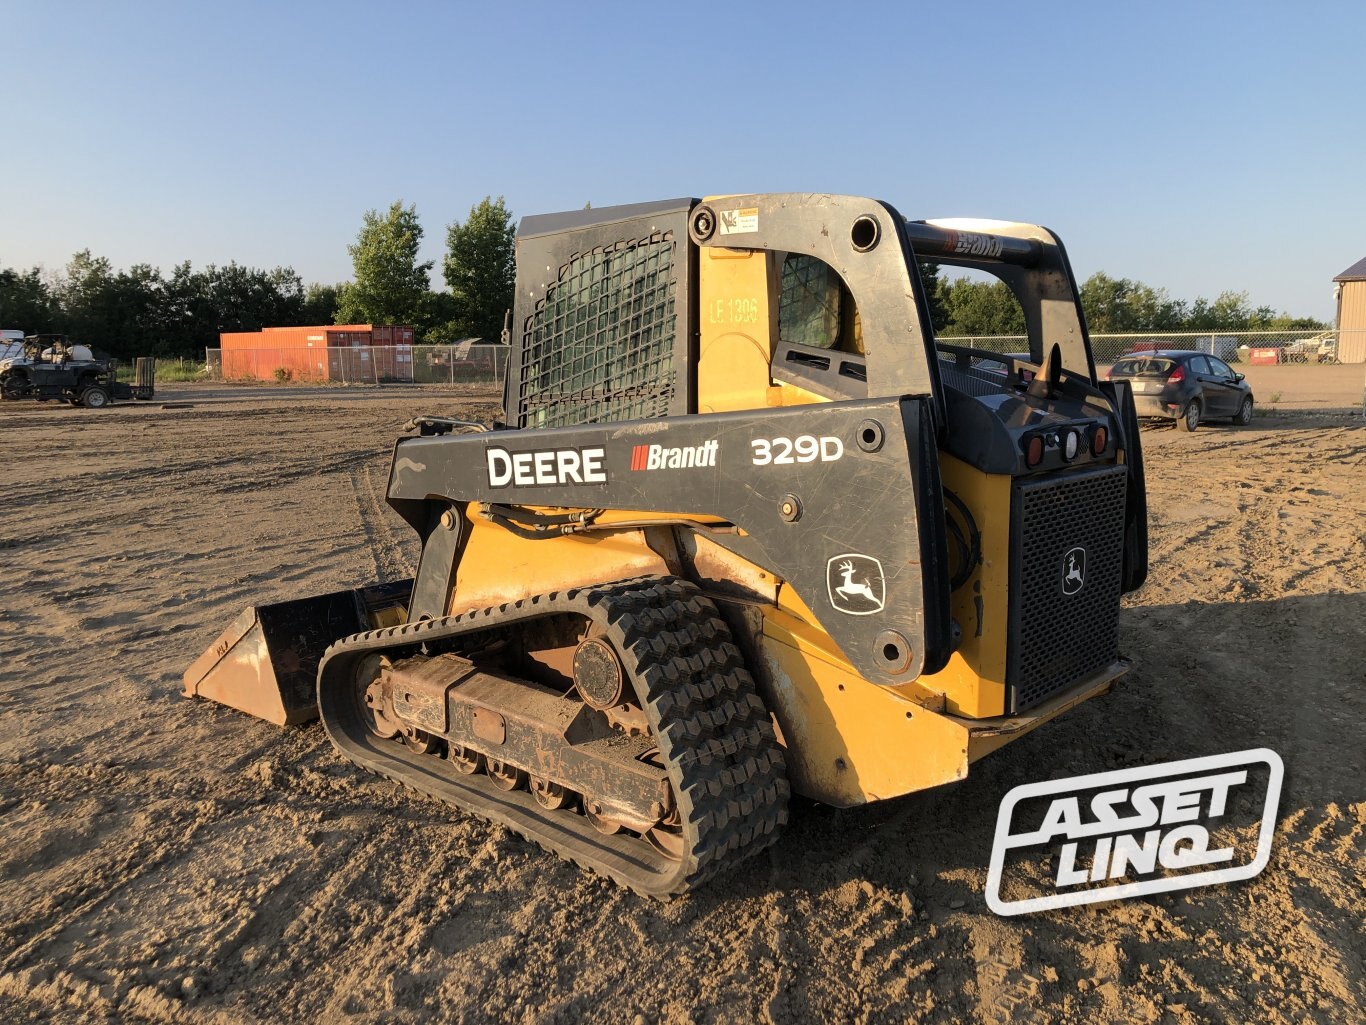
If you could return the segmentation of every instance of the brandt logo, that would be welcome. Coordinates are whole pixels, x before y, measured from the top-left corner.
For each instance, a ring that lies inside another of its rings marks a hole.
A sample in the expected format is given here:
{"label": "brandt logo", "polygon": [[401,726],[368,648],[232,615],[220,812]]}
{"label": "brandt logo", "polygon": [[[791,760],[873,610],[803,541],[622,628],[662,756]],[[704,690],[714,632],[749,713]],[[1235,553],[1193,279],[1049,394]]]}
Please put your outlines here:
{"label": "brandt logo", "polygon": [[849,615],[870,615],[882,610],[885,604],[885,583],[881,563],[875,558],[856,553],[846,553],[827,560],[827,583],[830,602],[836,610]]}
{"label": "brandt logo", "polygon": [[1077,594],[1084,587],[1086,567],[1086,550],[1081,547],[1072,547],[1065,555],[1062,562],[1062,569],[1061,580],[1063,593],[1069,596]]}
{"label": "brandt logo", "polygon": [[1284,769],[1278,754],[1263,748],[1024,785],[1011,789],[1000,805],[985,898],[992,911],[1007,916],[1243,880],[1257,876],[1268,863]]}
{"label": "brandt logo", "polygon": [[946,232],[948,246],[952,253],[993,258],[1001,256],[1003,249],[1003,244],[1000,238],[984,234],[950,230]]}
{"label": "brandt logo", "polygon": [[669,447],[656,444],[633,446],[631,467],[632,471],[666,469],[678,469],[700,467],[715,467],[720,442],[714,439],[697,446]]}

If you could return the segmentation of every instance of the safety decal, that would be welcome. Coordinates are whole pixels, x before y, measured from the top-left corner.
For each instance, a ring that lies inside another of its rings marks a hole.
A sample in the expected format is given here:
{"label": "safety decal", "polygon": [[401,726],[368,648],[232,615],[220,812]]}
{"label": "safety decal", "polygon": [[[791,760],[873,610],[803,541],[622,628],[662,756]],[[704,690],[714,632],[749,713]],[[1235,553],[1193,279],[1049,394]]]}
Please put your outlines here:
{"label": "safety decal", "polygon": [[719,212],[720,235],[728,235],[753,233],[758,231],[759,223],[759,213],[758,208],[744,208],[736,210],[724,210]]}

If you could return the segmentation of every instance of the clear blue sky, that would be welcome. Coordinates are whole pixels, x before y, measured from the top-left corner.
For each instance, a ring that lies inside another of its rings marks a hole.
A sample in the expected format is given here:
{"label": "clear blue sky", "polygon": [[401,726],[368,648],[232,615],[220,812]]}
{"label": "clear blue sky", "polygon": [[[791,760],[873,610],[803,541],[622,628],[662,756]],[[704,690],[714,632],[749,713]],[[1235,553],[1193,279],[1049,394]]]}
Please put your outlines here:
{"label": "clear blue sky", "polygon": [[177,261],[292,265],[307,281],[344,281],[362,213],[400,198],[416,204],[426,230],[425,255],[439,261],[446,226],[486,194],[503,194],[516,214],[721,192],[826,190],[887,198],[908,216],[992,216],[1046,223],[1065,239],[1079,278],[1099,269],[1164,287],[1180,298],[1246,289],[1255,303],[1329,319],[1334,314],[1330,278],[1366,254],[1366,5],[949,3],[921,4],[439,4],[73,3],[0,1],[5,77],[0,83],[0,265],[59,267],[85,246],[121,266],[146,261],[167,270]]}

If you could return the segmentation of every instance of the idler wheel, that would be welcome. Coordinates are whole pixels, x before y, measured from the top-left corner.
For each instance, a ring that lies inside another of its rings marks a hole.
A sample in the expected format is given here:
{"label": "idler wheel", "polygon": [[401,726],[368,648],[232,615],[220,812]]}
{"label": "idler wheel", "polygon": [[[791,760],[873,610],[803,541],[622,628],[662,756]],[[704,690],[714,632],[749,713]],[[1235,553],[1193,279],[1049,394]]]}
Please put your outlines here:
{"label": "idler wheel", "polygon": [[608,641],[600,637],[590,637],[579,644],[572,659],[575,684],[579,694],[590,707],[599,710],[611,708],[620,702],[623,689],[623,673],[620,660]]}
{"label": "idler wheel", "polygon": [[358,715],[371,733],[382,739],[392,739],[400,733],[401,725],[393,711],[392,705],[383,682],[383,671],[388,661],[378,655],[371,655],[362,659],[356,666],[353,691]]}

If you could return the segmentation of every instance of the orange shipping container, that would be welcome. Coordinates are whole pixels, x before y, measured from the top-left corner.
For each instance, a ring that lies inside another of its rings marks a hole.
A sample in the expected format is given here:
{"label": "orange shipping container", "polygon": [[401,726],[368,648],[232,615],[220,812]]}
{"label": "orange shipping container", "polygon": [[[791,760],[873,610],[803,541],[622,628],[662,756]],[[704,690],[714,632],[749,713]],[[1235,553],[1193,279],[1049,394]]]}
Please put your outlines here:
{"label": "orange shipping container", "polygon": [[[383,326],[376,328],[368,324],[267,327],[258,332],[226,332],[219,334],[224,378],[266,380],[283,376],[288,380],[357,382],[391,380],[412,380],[411,346],[414,332],[411,326]],[[391,349],[404,345],[404,358]]]}

